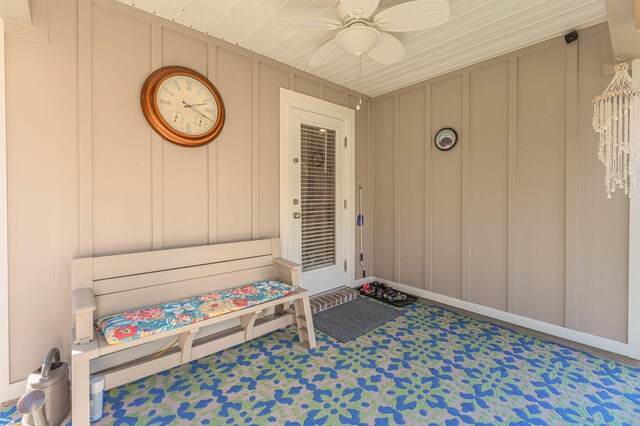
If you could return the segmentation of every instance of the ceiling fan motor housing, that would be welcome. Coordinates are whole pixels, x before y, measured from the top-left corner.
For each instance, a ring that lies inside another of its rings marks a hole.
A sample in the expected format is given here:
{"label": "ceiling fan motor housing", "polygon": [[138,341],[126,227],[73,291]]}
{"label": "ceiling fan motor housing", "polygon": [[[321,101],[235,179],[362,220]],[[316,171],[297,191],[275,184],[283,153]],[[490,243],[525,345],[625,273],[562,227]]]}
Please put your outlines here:
{"label": "ceiling fan motor housing", "polygon": [[363,16],[364,10],[361,8],[356,7],[354,10],[349,11],[344,7],[342,3],[339,3],[336,9],[336,14],[339,20],[344,24],[348,23],[348,21],[355,19],[364,19],[369,17]]}

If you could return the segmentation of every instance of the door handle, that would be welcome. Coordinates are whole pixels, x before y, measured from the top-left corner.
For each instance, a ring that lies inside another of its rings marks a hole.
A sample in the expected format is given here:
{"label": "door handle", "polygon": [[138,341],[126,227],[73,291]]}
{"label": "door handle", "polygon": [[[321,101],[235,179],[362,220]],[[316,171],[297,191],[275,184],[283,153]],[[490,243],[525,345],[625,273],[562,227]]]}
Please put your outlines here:
{"label": "door handle", "polygon": [[295,212],[294,214],[293,212],[293,218],[295,219],[299,219],[301,218],[301,214],[299,212]]}

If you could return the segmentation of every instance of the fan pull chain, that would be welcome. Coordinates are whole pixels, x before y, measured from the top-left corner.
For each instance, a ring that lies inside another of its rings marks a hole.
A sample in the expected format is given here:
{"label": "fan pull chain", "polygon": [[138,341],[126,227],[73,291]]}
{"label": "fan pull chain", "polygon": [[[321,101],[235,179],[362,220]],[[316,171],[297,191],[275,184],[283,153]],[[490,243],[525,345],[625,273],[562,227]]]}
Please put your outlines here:
{"label": "fan pull chain", "polygon": [[358,89],[359,99],[357,106],[356,105],[356,110],[360,110],[361,108],[362,101],[361,96],[361,67],[362,55],[358,55],[357,58],[358,62],[357,67],[358,76],[357,74],[357,85]]}

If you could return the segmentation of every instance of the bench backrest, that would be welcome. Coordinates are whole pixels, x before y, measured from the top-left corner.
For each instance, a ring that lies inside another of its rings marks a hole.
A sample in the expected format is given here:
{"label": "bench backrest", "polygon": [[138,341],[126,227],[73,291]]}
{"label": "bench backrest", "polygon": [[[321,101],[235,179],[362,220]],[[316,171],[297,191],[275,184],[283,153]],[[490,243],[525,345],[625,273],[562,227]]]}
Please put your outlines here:
{"label": "bench backrest", "polygon": [[71,266],[72,289],[88,287],[93,289],[97,306],[94,318],[156,304],[168,302],[235,287],[240,285],[274,278],[273,258],[280,257],[280,240],[279,238],[193,247],[78,259],[72,261]]}

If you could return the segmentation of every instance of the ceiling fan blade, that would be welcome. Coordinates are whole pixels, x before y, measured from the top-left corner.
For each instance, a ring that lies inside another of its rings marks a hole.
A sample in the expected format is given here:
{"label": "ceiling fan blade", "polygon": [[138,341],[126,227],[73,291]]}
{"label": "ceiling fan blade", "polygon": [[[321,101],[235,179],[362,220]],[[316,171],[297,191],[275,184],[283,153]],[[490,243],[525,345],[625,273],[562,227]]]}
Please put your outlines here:
{"label": "ceiling fan blade", "polygon": [[449,20],[449,4],[447,0],[415,0],[392,7],[377,14],[374,18],[374,22],[381,30],[393,32],[398,32],[422,30],[440,25]]}
{"label": "ceiling fan blade", "polygon": [[373,59],[383,64],[389,64],[399,61],[405,54],[405,48],[399,40],[390,34],[382,32],[380,40],[376,46],[367,53]]}
{"label": "ceiling fan blade", "polygon": [[280,17],[273,20],[274,26],[290,29],[313,30],[333,30],[341,27],[341,22],[336,20],[318,17],[300,17],[293,16],[289,17]]}
{"label": "ceiling fan blade", "polygon": [[337,44],[335,38],[325,44],[316,51],[310,60],[310,65],[314,66],[317,65],[324,65],[344,52]]}
{"label": "ceiling fan blade", "polygon": [[350,17],[357,18],[366,18],[372,15],[378,7],[380,0],[340,0],[341,5],[343,6],[346,12]]}

